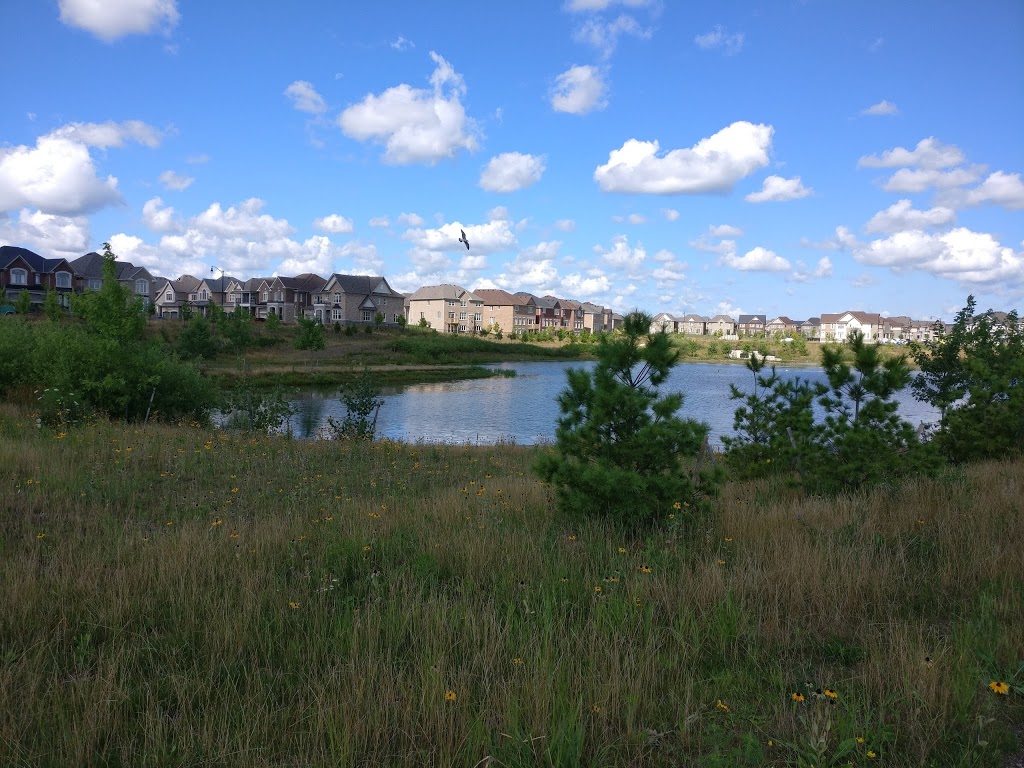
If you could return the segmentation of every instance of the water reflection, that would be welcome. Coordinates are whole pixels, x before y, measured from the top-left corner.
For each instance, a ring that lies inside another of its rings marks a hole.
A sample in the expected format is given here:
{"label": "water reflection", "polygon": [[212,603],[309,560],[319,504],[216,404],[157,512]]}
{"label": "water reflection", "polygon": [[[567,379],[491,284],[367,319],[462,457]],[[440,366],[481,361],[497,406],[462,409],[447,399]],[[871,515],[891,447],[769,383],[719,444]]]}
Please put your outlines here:
{"label": "water reflection", "polygon": [[[529,444],[553,440],[558,413],[556,398],[566,385],[565,369],[592,366],[587,362],[527,362],[498,364],[488,367],[516,370],[518,376],[411,385],[385,390],[378,420],[378,436],[408,441],[489,444],[501,441]],[[717,443],[722,434],[731,434],[736,403],[728,397],[732,383],[745,392],[751,388],[752,375],[742,364],[688,363],[675,366],[663,390],[684,392],[685,400],[681,415],[709,424],[711,440]],[[316,436],[328,417],[343,418],[344,409],[335,393],[306,392],[294,401],[299,410],[290,425],[298,437]],[[938,417],[936,410],[913,399],[908,389],[899,396],[901,415],[913,423],[936,421]],[[778,368],[779,376],[828,383],[823,370],[819,368]]]}

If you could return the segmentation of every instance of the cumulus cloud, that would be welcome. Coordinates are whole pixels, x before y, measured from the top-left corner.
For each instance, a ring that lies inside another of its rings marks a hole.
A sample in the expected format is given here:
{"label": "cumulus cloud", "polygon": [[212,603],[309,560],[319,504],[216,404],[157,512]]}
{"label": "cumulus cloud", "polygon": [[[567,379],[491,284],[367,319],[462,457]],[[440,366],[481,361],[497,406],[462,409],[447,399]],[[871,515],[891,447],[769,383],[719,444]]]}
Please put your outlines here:
{"label": "cumulus cloud", "polygon": [[898,114],[898,109],[895,104],[886,100],[881,101],[861,111],[861,115],[872,116],[885,116]]}
{"label": "cumulus cloud", "polygon": [[389,217],[385,216],[372,217],[368,222],[369,226],[376,228],[386,228],[390,226],[390,221]]}
{"label": "cumulus cloud", "polygon": [[845,228],[837,228],[837,238],[850,249],[854,259],[865,265],[887,267],[897,271],[922,271],[966,285],[989,284],[999,283],[1005,287],[1024,287],[1024,254],[1002,245],[991,234],[971,231],[963,226],[941,233],[929,233],[919,230],[910,230],[894,233],[885,238],[863,243],[853,238]]}
{"label": "cumulus cloud", "polygon": [[87,145],[74,140],[47,135],[39,138],[34,148],[23,145],[0,149],[0,211],[8,211],[26,207],[37,209],[45,213],[73,217],[92,212],[109,205],[122,202],[117,179],[111,175],[102,180],[98,175]]}
{"label": "cumulus cloud", "polygon": [[927,169],[939,169],[960,165],[966,159],[962,151],[954,145],[944,145],[932,136],[920,141],[912,151],[900,146],[877,155],[862,156],[857,164],[861,167],[881,168],[900,167],[915,167]]}
{"label": "cumulus cloud", "polygon": [[339,127],[348,137],[361,141],[372,140],[385,144],[384,161],[391,164],[434,163],[454,156],[460,149],[474,151],[478,146],[476,123],[466,115],[460,98],[466,91],[463,79],[443,57],[432,51],[430,56],[436,66],[430,80],[432,89],[418,89],[404,83],[388,89],[379,95],[369,94],[360,102],[345,109],[338,118]]}
{"label": "cumulus cloud", "polygon": [[237,207],[233,206],[223,209],[219,202],[212,203],[207,209],[195,217],[195,225],[202,233],[228,238],[247,238],[267,241],[286,237],[295,231],[285,219],[276,219],[268,214],[260,213],[266,202],[254,197],[241,202]]}
{"label": "cumulus cloud", "polygon": [[644,215],[637,213],[632,213],[627,217],[628,221],[632,224],[641,224],[646,223],[646,218]]}
{"label": "cumulus cloud", "polygon": [[420,227],[426,222],[423,218],[417,214],[413,213],[401,213],[397,218],[398,223],[404,226],[415,227]]}
{"label": "cumulus cloud", "polygon": [[571,219],[560,219],[555,222],[555,227],[561,231],[566,232],[573,232],[576,228],[576,222]]}
{"label": "cumulus cloud", "polygon": [[620,5],[636,8],[655,5],[657,0],[569,0],[566,4],[566,10],[573,12],[595,12],[604,11],[613,6]]}
{"label": "cumulus cloud", "polygon": [[1008,174],[1001,171],[996,171],[988,176],[982,184],[967,192],[967,203],[971,205],[990,203],[1016,210],[1024,209],[1024,185],[1019,174]]}
{"label": "cumulus cloud", "polygon": [[768,164],[773,130],[771,126],[740,121],[730,125],[708,138],[703,139],[691,148],[673,150],[659,157],[659,143],[628,139],[621,148],[610,153],[608,162],[595,170],[594,177],[604,191],[638,193],[679,194],[719,193],[731,191],[736,182]]}
{"label": "cumulus cloud", "polygon": [[510,220],[510,214],[507,207],[499,205],[492,208],[487,212],[487,217],[488,221],[505,220]]}
{"label": "cumulus cloud", "polygon": [[72,259],[80,256],[87,251],[90,238],[90,230],[88,218],[83,216],[70,217],[47,214],[37,210],[21,209],[16,220],[0,214],[0,244],[8,244],[24,247],[47,256],[56,256]]}
{"label": "cumulus cloud", "polygon": [[720,50],[727,55],[734,55],[742,50],[744,39],[744,33],[731,33],[720,25],[716,25],[710,32],[697,36],[693,39],[697,46],[704,50]]}
{"label": "cumulus cloud", "polygon": [[602,74],[598,68],[588,65],[576,65],[557,76],[550,93],[550,104],[555,111],[581,115],[605,108],[608,102],[606,96],[607,87]]}
{"label": "cumulus cloud", "polygon": [[610,20],[600,17],[589,18],[575,30],[574,37],[576,41],[590,45],[599,51],[606,60],[614,53],[620,38],[627,35],[641,39],[649,39],[653,33],[653,29],[642,26],[633,15],[621,14],[615,18]]}
{"label": "cumulus cloud", "polygon": [[803,186],[800,177],[788,179],[775,175],[771,175],[764,179],[762,189],[757,192],[746,195],[745,200],[752,203],[775,202],[783,202],[803,198],[812,194],[813,190]]}
{"label": "cumulus cloud", "polygon": [[159,175],[159,180],[166,189],[177,191],[182,191],[191,185],[194,181],[194,177],[183,176],[171,170],[166,170]]}
{"label": "cumulus cloud", "polygon": [[770,250],[758,246],[741,256],[731,253],[726,253],[719,259],[719,263],[740,271],[763,271],[776,272],[787,271],[791,269],[791,265],[789,261]]}
{"label": "cumulus cloud", "polygon": [[602,261],[613,267],[635,270],[639,268],[646,259],[647,254],[642,244],[638,244],[634,247],[630,247],[628,239],[625,235],[618,235],[612,238],[612,246],[609,250],[599,246],[595,246],[595,252],[601,255]]}
{"label": "cumulus cloud", "polygon": [[923,229],[942,226],[953,222],[955,218],[955,210],[945,207],[935,207],[926,211],[914,209],[910,200],[902,199],[885,210],[877,213],[868,221],[864,228],[867,233],[877,233],[896,232],[909,229]]}
{"label": "cumulus cloud", "polygon": [[944,171],[937,169],[920,169],[902,168],[895,172],[883,185],[884,190],[895,193],[915,193],[924,191],[930,188],[944,190],[956,188],[975,182],[981,177],[983,170],[981,166],[973,166],[969,168],[954,168],[948,171]]}
{"label": "cumulus cloud", "polygon": [[86,30],[102,40],[109,42],[130,34],[146,34],[160,30],[171,30],[179,19],[176,0],[98,0],[59,0],[60,19],[64,24]]}
{"label": "cumulus cloud", "polygon": [[449,251],[464,252],[466,247],[459,241],[461,229],[465,231],[470,244],[471,255],[478,255],[510,250],[516,247],[517,243],[515,236],[511,230],[509,220],[499,218],[480,225],[464,225],[459,222],[451,222],[434,229],[413,228],[406,231],[402,236],[416,247],[423,250],[441,252]]}
{"label": "cumulus cloud", "polygon": [[400,34],[396,39],[390,42],[390,48],[401,51],[416,47],[414,43]]}
{"label": "cumulus cloud", "polygon": [[351,233],[354,228],[352,221],[338,214],[330,214],[324,217],[316,218],[313,222],[313,227],[321,231],[334,234],[340,234]]}
{"label": "cumulus cloud", "polygon": [[514,192],[526,188],[539,181],[545,169],[545,163],[542,157],[514,152],[500,154],[492,158],[482,171],[479,181],[479,186],[488,191],[506,193]]}
{"label": "cumulus cloud", "polygon": [[742,229],[731,225],[724,224],[722,225],[713,225],[709,227],[709,235],[715,237],[740,237],[744,234]]}
{"label": "cumulus cloud", "polygon": [[291,101],[294,109],[312,114],[323,114],[328,109],[325,101],[312,84],[307,81],[297,80],[292,83],[285,89],[284,93]]}
{"label": "cumulus cloud", "polygon": [[671,208],[662,209],[662,213],[667,221],[676,221],[680,215],[679,211]]}
{"label": "cumulus cloud", "polygon": [[144,204],[142,212],[142,221],[147,228],[155,232],[172,232],[180,229],[180,223],[175,217],[175,209],[169,206],[164,208],[163,200],[159,197],[154,197]]}
{"label": "cumulus cloud", "polygon": [[826,256],[819,259],[814,271],[808,271],[805,265],[801,262],[797,262],[797,268],[790,277],[791,280],[797,282],[808,282],[814,279],[826,278],[832,276],[833,272],[833,266],[830,258]]}

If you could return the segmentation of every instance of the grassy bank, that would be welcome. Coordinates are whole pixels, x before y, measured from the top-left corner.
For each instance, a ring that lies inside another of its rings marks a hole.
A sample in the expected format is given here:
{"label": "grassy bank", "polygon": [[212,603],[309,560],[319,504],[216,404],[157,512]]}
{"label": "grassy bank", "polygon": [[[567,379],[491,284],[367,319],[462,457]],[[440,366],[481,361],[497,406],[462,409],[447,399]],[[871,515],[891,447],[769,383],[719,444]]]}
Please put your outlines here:
{"label": "grassy bank", "polygon": [[998,695],[987,684],[1008,679],[1024,658],[1024,463],[992,463],[892,490],[828,501],[789,497],[787,490],[756,484],[726,486],[714,519],[688,523],[686,510],[667,509],[658,529],[643,537],[627,538],[594,521],[570,522],[554,515],[548,490],[530,475],[534,449],[291,442],[161,426],[141,428],[104,424],[65,435],[40,432],[23,412],[0,406],[0,482],[5,491],[0,531],[0,766],[245,766],[466,765],[645,765],[741,766],[807,764],[994,766],[1015,744],[1011,729],[1024,715],[1020,694]]}

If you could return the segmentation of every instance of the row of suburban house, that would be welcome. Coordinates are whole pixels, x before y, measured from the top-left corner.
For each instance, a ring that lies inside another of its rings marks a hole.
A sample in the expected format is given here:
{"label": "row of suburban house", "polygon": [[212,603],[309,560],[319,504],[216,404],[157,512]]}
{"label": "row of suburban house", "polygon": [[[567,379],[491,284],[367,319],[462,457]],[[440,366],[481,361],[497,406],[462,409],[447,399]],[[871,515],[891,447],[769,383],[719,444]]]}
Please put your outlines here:
{"label": "row of suburban house", "polygon": [[[696,314],[675,317],[665,312],[655,316],[651,327],[652,331],[664,330],[671,333],[701,336],[716,335],[729,339],[763,335],[795,338],[799,336],[811,340],[842,342],[847,339],[852,331],[860,331],[868,341],[891,343],[933,340],[935,333],[935,320],[914,320],[907,316],[890,316],[860,311],[847,311],[794,321],[785,315],[769,320],[766,314],[741,314],[736,321],[726,315],[707,317]],[[991,311],[983,314],[997,327],[1005,324],[1008,313]]]}
{"label": "row of suburban house", "polygon": [[[262,320],[273,315],[287,324],[302,316],[324,324],[377,323],[382,316],[384,324],[424,324],[442,333],[472,333],[499,327],[505,332],[539,331],[600,332],[614,329],[621,321],[621,316],[598,304],[496,289],[469,290],[450,284],[421,287],[409,296],[394,290],[383,276],[333,274],[326,278],[310,273],[293,276],[256,277],[243,280],[226,275],[201,279],[188,274],[173,280],[152,275],[146,268],[117,260],[117,279],[160,318],[180,318],[188,309],[205,316],[214,304],[229,313],[240,311]],[[691,313],[678,318],[664,312],[655,316],[650,330],[700,336],[713,335],[728,338],[766,334],[842,342],[855,329],[871,341],[927,341],[934,335],[934,321],[859,311],[849,311],[797,321],[783,315],[769,320],[767,315],[739,315],[737,320],[723,314],[709,317]],[[103,257],[95,251],[73,260],[43,257],[27,249],[0,245],[0,299],[14,300],[19,292],[29,292],[32,304],[42,304],[48,291],[55,291],[62,306],[69,306],[69,294],[101,288]],[[996,325],[1005,324],[1007,312],[988,312],[989,319]]]}

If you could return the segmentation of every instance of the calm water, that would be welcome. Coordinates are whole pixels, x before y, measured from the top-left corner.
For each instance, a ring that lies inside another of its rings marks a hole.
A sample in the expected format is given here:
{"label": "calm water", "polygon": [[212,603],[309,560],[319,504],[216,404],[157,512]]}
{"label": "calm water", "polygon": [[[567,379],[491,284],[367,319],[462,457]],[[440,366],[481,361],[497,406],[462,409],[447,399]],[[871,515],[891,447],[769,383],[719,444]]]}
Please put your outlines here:
{"label": "calm water", "polygon": [[[558,412],[556,397],[566,386],[565,370],[569,367],[586,367],[593,363],[567,362],[500,363],[489,368],[516,370],[518,376],[405,386],[385,391],[378,419],[377,436],[410,441],[487,444],[505,440],[528,445],[553,439]],[[713,443],[723,434],[731,434],[736,402],[729,399],[729,383],[735,383],[744,393],[751,388],[752,375],[744,366],[704,363],[687,363],[676,366],[662,391],[682,391],[686,396],[681,415],[708,423]],[[294,402],[299,410],[290,423],[296,436],[314,437],[330,416],[340,420],[345,412],[336,395],[308,391]],[[899,396],[901,414],[912,423],[936,421],[937,411],[913,399],[908,390]],[[824,372],[819,368],[776,368],[781,377],[827,382]]]}

